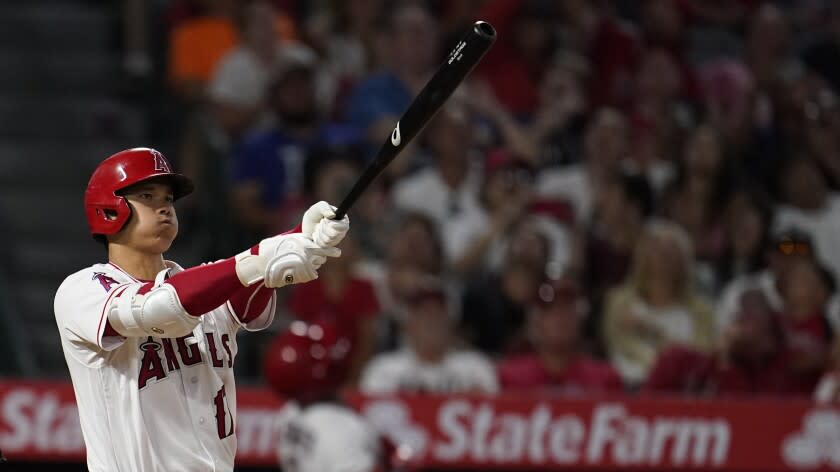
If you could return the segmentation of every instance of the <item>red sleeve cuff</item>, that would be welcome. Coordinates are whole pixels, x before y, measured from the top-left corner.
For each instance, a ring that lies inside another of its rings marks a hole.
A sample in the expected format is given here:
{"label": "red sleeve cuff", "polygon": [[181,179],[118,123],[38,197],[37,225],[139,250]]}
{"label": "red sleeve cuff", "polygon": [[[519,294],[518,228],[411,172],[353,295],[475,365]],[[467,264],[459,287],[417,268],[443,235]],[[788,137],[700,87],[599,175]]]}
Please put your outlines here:
{"label": "red sleeve cuff", "polygon": [[266,287],[262,284],[256,284],[249,287],[244,287],[233,294],[228,301],[234,315],[240,322],[244,324],[254,320],[260,316],[269,304],[274,290]]}

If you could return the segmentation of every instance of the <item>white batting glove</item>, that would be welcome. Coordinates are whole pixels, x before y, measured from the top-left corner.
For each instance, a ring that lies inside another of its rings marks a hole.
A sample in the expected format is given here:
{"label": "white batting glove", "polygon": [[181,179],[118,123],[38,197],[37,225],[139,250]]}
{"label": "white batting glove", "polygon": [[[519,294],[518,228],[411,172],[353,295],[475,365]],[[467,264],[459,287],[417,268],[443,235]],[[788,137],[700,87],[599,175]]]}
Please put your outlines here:
{"label": "white batting glove", "polygon": [[333,247],[339,244],[344,238],[349,229],[350,223],[347,214],[340,220],[334,220],[336,208],[324,201],[320,201],[307,209],[303,216],[302,223],[302,234],[310,238],[320,247]]}
{"label": "white batting glove", "polygon": [[278,288],[286,285],[304,283],[317,279],[318,275],[317,271],[326,261],[326,257],[339,257],[341,253],[340,249],[332,247],[325,248],[320,247],[308,238],[300,234],[292,234],[287,236],[275,250],[274,255],[267,263],[264,281],[267,288]]}
{"label": "white batting glove", "polygon": [[236,268],[237,276],[244,285],[249,286],[262,280],[268,288],[276,288],[291,284],[304,283],[318,278],[317,270],[326,262],[326,257],[339,257],[341,253],[340,249],[331,247],[325,248],[319,246],[301,233],[276,236],[262,240],[258,246],[257,254],[252,254],[253,250],[244,251],[236,256]]}

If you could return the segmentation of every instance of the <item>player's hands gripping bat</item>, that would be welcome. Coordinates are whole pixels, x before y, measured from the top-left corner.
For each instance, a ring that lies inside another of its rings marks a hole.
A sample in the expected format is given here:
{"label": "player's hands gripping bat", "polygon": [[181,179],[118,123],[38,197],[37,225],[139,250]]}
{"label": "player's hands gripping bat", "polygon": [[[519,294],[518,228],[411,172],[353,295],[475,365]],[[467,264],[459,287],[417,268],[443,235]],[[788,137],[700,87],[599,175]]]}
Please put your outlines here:
{"label": "player's hands gripping bat", "polygon": [[488,22],[477,21],[470,30],[456,45],[443,63],[400,118],[391,134],[368,165],[335,212],[335,219],[342,219],[354,203],[370,184],[431,119],[451,94],[489,49],[496,39],[496,31]]}

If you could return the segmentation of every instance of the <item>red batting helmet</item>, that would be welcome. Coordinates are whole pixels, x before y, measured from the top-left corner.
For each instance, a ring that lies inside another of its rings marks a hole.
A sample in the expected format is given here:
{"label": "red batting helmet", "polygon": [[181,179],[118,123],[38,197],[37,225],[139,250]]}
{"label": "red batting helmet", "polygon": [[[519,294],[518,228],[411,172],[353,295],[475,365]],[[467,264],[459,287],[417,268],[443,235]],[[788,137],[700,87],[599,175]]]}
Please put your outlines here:
{"label": "red batting helmet", "polygon": [[294,321],[287,330],[274,339],[267,352],[263,367],[265,380],[275,392],[283,397],[300,400],[311,400],[333,393],[345,379],[352,345],[350,339],[341,336],[333,325],[325,323],[306,323],[302,321]]}
{"label": "red batting helmet", "polygon": [[185,176],[173,172],[169,163],[159,151],[149,148],[132,148],[112,155],[99,164],[90,179],[85,194],[85,209],[90,231],[93,235],[104,235],[118,233],[129,219],[131,211],[126,199],[118,194],[120,190],[142,181],[157,177],[166,177],[172,186],[174,196],[176,200],[192,192],[194,187],[192,181]]}

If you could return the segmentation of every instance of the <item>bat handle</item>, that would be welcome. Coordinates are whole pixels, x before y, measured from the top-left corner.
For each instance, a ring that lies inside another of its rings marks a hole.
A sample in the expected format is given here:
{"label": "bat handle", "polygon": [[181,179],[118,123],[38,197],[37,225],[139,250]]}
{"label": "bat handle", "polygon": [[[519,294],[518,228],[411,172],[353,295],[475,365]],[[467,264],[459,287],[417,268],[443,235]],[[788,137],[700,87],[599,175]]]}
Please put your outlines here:
{"label": "bat handle", "polygon": [[343,206],[339,206],[337,210],[336,209],[335,214],[331,219],[335,220],[339,220],[343,219],[346,214],[346,210],[341,207]]}

